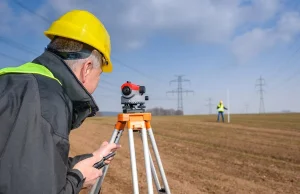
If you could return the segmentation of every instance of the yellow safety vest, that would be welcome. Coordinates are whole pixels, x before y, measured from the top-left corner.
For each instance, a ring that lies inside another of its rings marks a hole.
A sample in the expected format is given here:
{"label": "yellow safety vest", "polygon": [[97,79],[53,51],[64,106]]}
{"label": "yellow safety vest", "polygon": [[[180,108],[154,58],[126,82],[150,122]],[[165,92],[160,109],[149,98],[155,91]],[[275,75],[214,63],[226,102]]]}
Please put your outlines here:
{"label": "yellow safety vest", "polygon": [[223,112],[224,110],[224,105],[223,104],[219,104],[218,107],[218,109],[216,109],[220,112]]}
{"label": "yellow safety vest", "polygon": [[2,75],[12,73],[20,73],[37,74],[42,75],[48,77],[57,81],[61,85],[63,84],[56,78],[54,76],[51,71],[49,71],[46,67],[39,64],[34,63],[30,62],[29,62],[22,65],[15,67],[8,67],[0,69],[0,75]]}

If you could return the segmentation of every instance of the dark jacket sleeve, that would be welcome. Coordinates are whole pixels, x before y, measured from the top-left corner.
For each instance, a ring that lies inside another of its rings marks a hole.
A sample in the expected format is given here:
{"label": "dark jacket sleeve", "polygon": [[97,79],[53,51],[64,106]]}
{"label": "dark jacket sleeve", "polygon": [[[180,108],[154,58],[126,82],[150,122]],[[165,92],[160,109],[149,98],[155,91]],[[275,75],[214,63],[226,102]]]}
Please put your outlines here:
{"label": "dark jacket sleeve", "polygon": [[[51,104],[52,109],[46,110],[51,113],[58,112],[58,114],[48,118],[43,115],[41,105],[46,101],[41,102],[41,99],[46,97],[40,95],[36,80],[33,76],[25,75],[6,75],[0,77],[0,177],[0,193],[7,194],[35,193],[56,194],[75,194],[79,193],[82,187],[84,180],[81,172],[68,168],[68,159],[64,160],[64,155],[68,153],[66,147],[69,141],[63,135],[59,137],[60,126],[48,121],[64,119],[61,115],[66,113],[56,108],[61,107],[61,104]],[[52,98],[51,95],[45,94]]]}

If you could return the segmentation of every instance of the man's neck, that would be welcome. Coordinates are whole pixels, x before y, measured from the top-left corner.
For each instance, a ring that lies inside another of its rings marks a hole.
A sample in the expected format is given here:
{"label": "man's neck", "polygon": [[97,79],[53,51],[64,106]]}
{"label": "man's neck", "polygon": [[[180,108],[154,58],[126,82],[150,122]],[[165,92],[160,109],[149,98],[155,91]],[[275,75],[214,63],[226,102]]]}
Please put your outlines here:
{"label": "man's neck", "polygon": [[75,110],[75,114],[82,114],[79,116],[84,119],[88,116],[94,116],[99,109],[96,103],[93,98],[80,82],[72,71],[63,60],[56,55],[48,51],[46,51],[41,55],[32,61],[42,65],[49,69],[57,79],[59,79],[65,92],[73,103],[73,113]]}

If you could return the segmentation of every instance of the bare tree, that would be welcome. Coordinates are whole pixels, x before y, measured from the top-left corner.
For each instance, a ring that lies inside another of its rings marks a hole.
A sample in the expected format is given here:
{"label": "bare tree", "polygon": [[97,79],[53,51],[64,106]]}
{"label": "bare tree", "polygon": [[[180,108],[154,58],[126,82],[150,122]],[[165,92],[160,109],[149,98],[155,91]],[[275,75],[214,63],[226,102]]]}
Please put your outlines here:
{"label": "bare tree", "polygon": [[166,109],[165,109],[161,107],[154,107],[156,108],[148,109],[147,112],[151,112],[152,115],[156,116],[160,116],[175,115],[183,115],[183,111],[182,110]]}
{"label": "bare tree", "polygon": [[99,111],[98,111],[95,116],[98,117],[99,117],[103,116],[101,112]]}

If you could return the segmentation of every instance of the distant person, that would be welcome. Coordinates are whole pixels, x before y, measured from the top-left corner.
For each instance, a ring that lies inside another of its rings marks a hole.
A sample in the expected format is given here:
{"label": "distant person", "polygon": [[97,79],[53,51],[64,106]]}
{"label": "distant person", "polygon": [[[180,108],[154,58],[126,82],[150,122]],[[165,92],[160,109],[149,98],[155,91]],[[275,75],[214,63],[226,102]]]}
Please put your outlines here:
{"label": "distant person", "polygon": [[[113,143],[103,142],[98,148],[86,154],[76,156],[72,158],[68,157],[70,148],[69,135],[73,130],[81,126],[87,117],[93,117],[99,109],[91,94],[95,91],[102,73],[108,73],[112,71],[112,65],[110,59],[111,46],[109,35],[104,26],[92,13],[82,10],[70,10],[55,21],[51,25],[44,33],[50,40],[44,52],[32,61],[19,66],[0,69],[0,194],[18,194],[22,193],[35,194],[78,194],[83,187],[89,187],[95,184],[97,178],[103,175],[102,169],[98,170],[92,166],[109,153],[117,150],[121,146]],[[113,158],[105,162],[109,165]],[[101,130],[99,133],[101,139]]]}
{"label": "distant person", "polygon": [[217,106],[218,114],[217,122],[219,122],[220,116],[221,114],[222,118],[223,123],[224,121],[224,116],[223,112],[224,114],[224,109],[227,110],[228,110],[224,105],[222,99]]}

